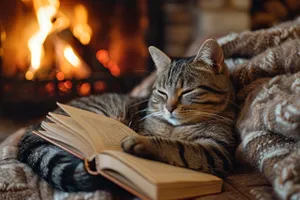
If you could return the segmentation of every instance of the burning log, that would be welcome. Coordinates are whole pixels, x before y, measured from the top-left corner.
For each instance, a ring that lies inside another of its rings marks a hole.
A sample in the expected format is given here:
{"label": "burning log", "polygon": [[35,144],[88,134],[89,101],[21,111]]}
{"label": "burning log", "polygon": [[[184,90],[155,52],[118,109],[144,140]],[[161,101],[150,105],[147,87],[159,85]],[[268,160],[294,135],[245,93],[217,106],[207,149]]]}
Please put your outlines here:
{"label": "burning log", "polygon": [[[15,113],[39,113],[54,108],[56,101],[64,102],[79,96],[85,96],[91,94],[107,92],[127,92],[142,79],[145,68],[145,63],[147,54],[145,32],[148,25],[148,20],[145,9],[148,4],[146,1],[134,1],[130,3],[124,2],[107,3],[82,0],[66,6],[65,1],[55,0],[20,0],[22,11],[17,16],[21,19],[16,23],[12,23],[16,28],[12,31],[8,29],[9,40],[5,40],[4,72],[1,68],[1,52],[0,56],[0,71],[4,76],[0,76],[0,96],[2,91],[5,95],[5,99],[0,98],[4,106],[3,112],[14,114]],[[99,18],[104,19],[101,23],[101,31],[96,24]],[[98,41],[90,41],[93,35]],[[95,5],[100,6],[96,9],[91,7]],[[101,9],[106,12],[98,12],[98,8]],[[91,19],[87,20],[89,14]]]}
{"label": "burning log", "polygon": [[56,62],[55,65],[58,72],[63,74],[63,77],[59,75],[59,79],[56,74],[56,76],[58,80],[70,79],[74,78],[79,79],[86,79],[90,77],[92,72],[91,67],[86,64],[86,63],[71,46],[69,43],[67,43],[63,40],[56,36],[53,40],[54,45],[55,49],[55,58]]}
{"label": "burning log", "polygon": [[99,75],[102,74],[106,76],[111,76],[111,74],[109,70],[102,64],[98,61],[96,55],[96,51],[89,45],[84,45],[75,37],[69,27],[66,29],[58,33],[57,34],[58,37],[63,40],[67,43],[71,45],[71,46],[86,63],[91,69],[93,72],[99,74]]}

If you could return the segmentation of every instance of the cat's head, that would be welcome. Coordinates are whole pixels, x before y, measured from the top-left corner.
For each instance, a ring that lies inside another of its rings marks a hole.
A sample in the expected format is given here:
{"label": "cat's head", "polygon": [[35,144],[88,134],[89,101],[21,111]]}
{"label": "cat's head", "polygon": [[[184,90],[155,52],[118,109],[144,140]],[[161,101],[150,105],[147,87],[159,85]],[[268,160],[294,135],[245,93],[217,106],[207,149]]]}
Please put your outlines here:
{"label": "cat's head", "polygon": [[208,39],[201,46],[196,56],[186,59],[181,59],[172,61],[167,55],[155,47],[152,46],[148,49],[157,69],[157,78],[154,84],[149,103],[149,112],[153,117],[167,121],[171,124],[175,125],[192,124],[208,119],[213,119],[218,118],[218,114],[222,112],[232,100],[232,89],[227,68],[224,63],[224,56],[221,48],[216,41],[212,39]]}

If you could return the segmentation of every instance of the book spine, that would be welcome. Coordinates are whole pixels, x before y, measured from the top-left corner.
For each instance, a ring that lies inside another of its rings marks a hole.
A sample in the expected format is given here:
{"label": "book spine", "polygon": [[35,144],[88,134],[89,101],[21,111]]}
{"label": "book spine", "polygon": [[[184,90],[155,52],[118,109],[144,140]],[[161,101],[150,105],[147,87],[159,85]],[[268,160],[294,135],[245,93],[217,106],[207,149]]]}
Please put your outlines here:
{"label": "book spine", "polygon": [[96,166],[95,159],[92,160],[94,161],[88,161],[88,159],[84,159],[84,164],[85,168],[89,174],[94,175],[99,175],[98,171],[97,170],[95,164]]}

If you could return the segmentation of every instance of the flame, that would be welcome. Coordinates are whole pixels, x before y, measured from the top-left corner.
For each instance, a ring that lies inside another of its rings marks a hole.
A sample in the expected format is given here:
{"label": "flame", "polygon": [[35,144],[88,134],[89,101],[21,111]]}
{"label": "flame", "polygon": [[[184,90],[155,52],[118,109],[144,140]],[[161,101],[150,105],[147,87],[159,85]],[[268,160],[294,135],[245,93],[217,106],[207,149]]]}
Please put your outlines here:
{"label": "flame", "polygon": [[[51,20],[56,14],[58,10],[59,6],[59,0],[35,0],[33,1],[39,26],[39,30],[29,39],[28,43],[28,47],[30,51],[31,55],[31,68],[29,71],[33,72],[32,73],[39,68],[41,63],[41,59],[43,58],[44,54],[43,44],[47,36],[50,32],[52,28],[52,24]],[[30,78],[32,78],[31,75]]]}
{"label": "flame", "polygon": [[88,24],[88,14],[87,10],[83,5],[79,4],[75,6],[74,11],[76,24],[73,29],[73,33],[76,38],[83,44],[86,45],[90,42],[92,34],[92,30],[90,26]]}
{"label": "flame", "polygon": [[77,68],[80,66],[80,61],[78,57],[76,55],[73,50],[70,46],[66,46],[68,47],[65,47],[64,51],[64,55],[65,57],[71,65]]}

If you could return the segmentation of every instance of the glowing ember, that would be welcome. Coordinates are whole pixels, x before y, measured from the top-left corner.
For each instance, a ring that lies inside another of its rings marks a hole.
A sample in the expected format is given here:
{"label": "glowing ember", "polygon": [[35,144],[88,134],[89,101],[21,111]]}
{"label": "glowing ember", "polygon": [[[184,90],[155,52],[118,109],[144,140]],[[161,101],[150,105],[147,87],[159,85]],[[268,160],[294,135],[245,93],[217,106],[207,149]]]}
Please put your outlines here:
{"label": "glowing ember", "polygon": [[69,46],[65,48],[64,51],[64,55],[65,57],[71,65],[77,68],[80,66],[80,61],[78,57],[76,55],[73,50],[70,46]]}
{"label": "glowing ember", "polygon": [[117,77],[118,76],[120,75],[120,69],[116,66],[118,65],[114,65],[114,67],[110,68],[110,71],[112,75]]}
{"label": "glowing ember", "polygon": [[66,85],[62,82],[58,83],[58,88],[60,91],[65,93],[68,92],[69,89],[64,86]]}
{"label": "glowing ember", "polygon": [[55,87],[53,83],[47,83],[45,86],[46,91],[49,93],[53,93],[55,89]]}
{"label": "glowing ember", "polygon": [[96,53],[96,57],[100,63],[104,65],[104,67],[107,67],[107,65],[109,61],[109,56],[107,51],[105,50],[100,50]]}
{"label": "glowing ember", "polygon": [[65,76],[63,72],[58,72],[56,75],[57,80],[61,81],[65,79]]}
{"label": "glowing ember", "polygon": [[88,24],[88,14],[87,10],[83,5],[79,4],[77,5],[76,5],[74,9],[76,25],[74,26],[73,33],[76,38],[84,45],[86,45],[90,42],[92,34],[92,30],[90,26]]}
{"label": "glowing ember", "polygon": [[106,88],[107,87],[105,82],[103,81],[96,81],[94,84],[94,89],[97,93],[98,92],[105,90]]}
{"label": "glowing ember", "polygon": [[28,80],[32,80],[34,77],[34,73],[31,71],[27,71],[25,75],[25,78]]}
{"label": "glowing ember", "polygon": [[108,68],[113,76],[119,76],[121,71],[120,70],[119,66],[116,63],[116,62],[110,59],[109,55],[107,50],[99,50],[98,52],[97,50],[96,56],[97,60],[105,67]]}
{"label": "glowing ember", "polygon": [[71,89],[72,87],[72,82],[70,81],[66,81],[65,80],[64,85],[67,89]]}
{"label": "glowing ember", "polygon": [[90,83],[83,83],[82,85],[78,85],[77,88],[78,92],[81,96],[85,96],[89,95],[91,91],[91,87]]}
{"label": "glowing ember", "polygon": [[44,52],[43,45],[44,42],[52,27],[51,19],[55,16],[58,10],[59,6],[59,1],[57,0],[47,0],[46,2],[41,0],[34,0],[33,2],[36,13],[40,31],[37,32],[29,39],[28,43],[28,47],[30,51],[31,55],[31,69],[29,70],[33,71],[37,70],[40,66],[41,60],[43,57]]}

